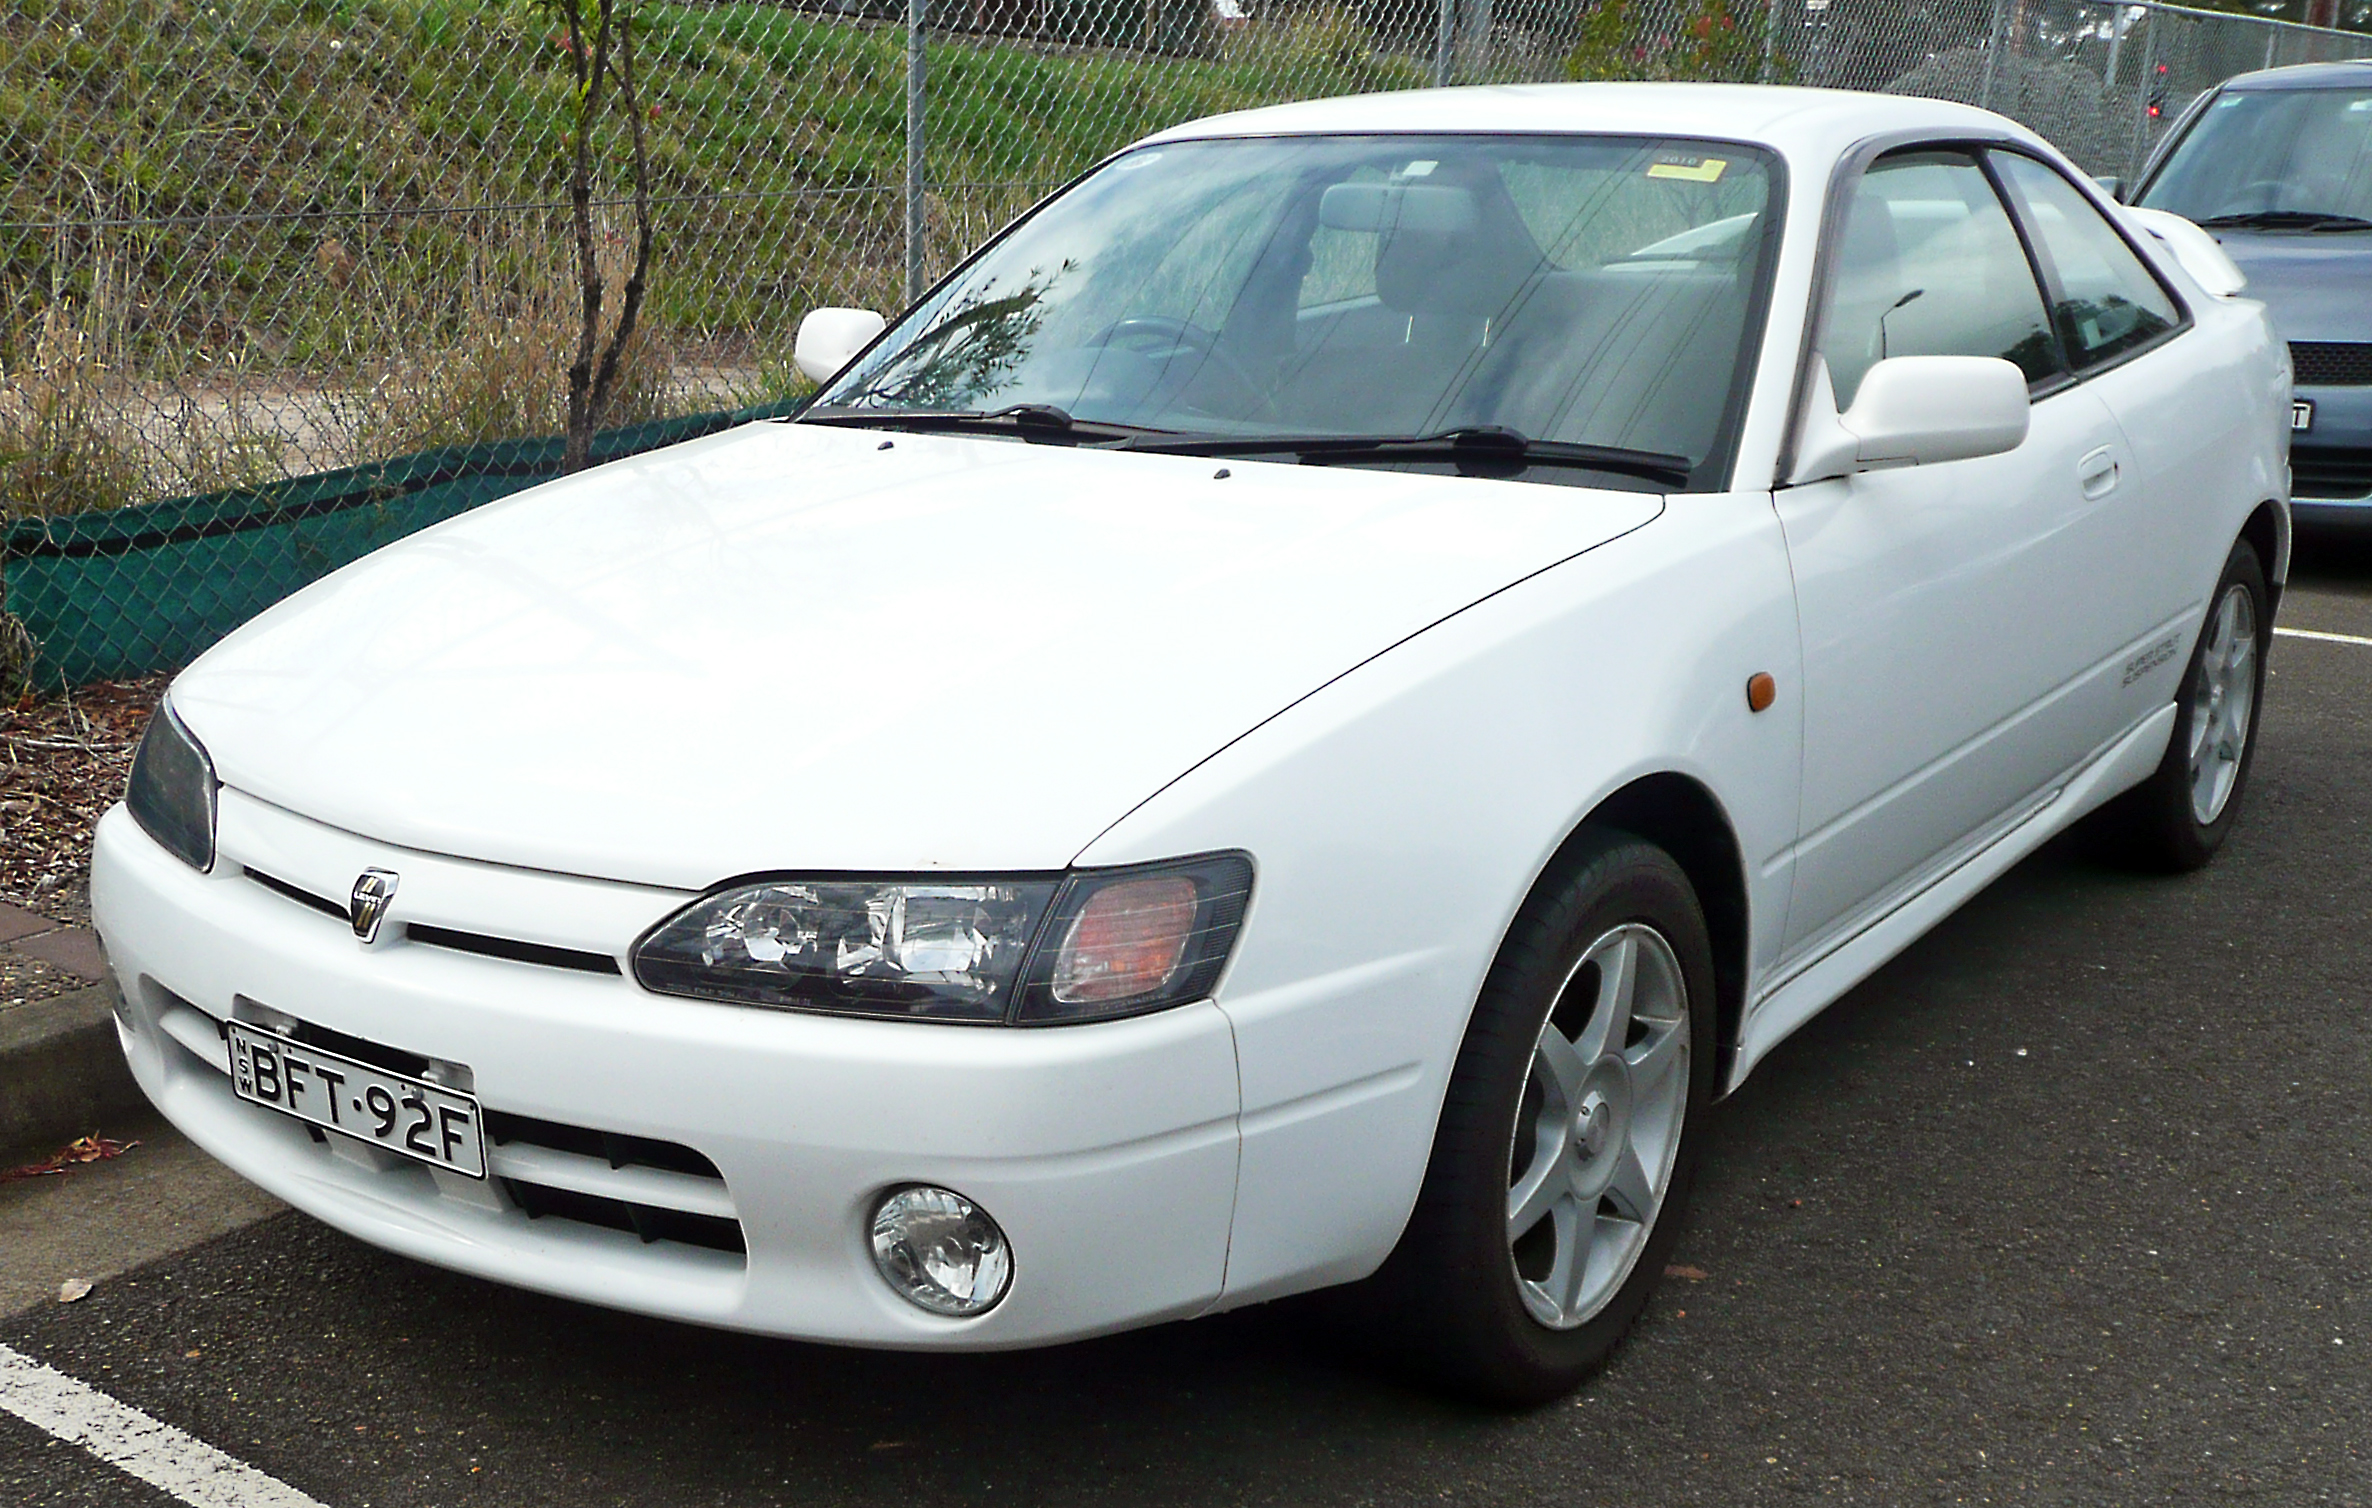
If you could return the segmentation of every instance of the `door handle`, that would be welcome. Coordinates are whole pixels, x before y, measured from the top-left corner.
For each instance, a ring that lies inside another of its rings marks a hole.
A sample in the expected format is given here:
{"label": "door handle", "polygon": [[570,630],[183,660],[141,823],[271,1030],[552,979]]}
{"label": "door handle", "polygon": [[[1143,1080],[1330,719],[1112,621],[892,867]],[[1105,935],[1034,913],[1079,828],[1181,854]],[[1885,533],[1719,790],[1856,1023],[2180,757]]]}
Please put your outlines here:
{"label": "door handle", "polygon": [[2085,455],[2079,463],[2078,474],[2083,496],[2088,500],[2100,498],[2115,488],[2119,479],[2119,467],[2110,447],[2101,447]]}

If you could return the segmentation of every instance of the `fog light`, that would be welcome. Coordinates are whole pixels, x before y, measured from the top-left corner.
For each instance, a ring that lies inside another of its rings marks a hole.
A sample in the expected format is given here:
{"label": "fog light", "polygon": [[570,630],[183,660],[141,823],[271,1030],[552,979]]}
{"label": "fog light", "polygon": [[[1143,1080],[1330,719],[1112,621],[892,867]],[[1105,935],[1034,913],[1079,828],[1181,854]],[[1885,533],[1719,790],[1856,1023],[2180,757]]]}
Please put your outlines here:
{"label": "fog light", "polygon": [[1002,1299],[1012,1276],[1011,1252],[1002,1231],[987,1213],[953,1190],[927,1186],[911,1186],[891,1191],[877,1207],[871,1225],[871,1246],[878,1269],[895,1292],[924,1310],[944,1316],[969,1317],[984,1313]]}

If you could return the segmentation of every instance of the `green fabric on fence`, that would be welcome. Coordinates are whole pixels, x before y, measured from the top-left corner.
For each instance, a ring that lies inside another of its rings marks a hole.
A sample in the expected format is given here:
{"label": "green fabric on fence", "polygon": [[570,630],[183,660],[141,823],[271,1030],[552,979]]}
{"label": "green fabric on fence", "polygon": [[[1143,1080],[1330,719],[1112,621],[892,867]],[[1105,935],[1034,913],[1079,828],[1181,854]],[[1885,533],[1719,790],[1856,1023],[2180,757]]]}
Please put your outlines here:
{"label": "green fabric on fence", "polygon": [[[38,647],[31,674],[37,687],[71,686],[179,667],[256,614],[327,573],[409,533],[559,475],[564,441],[554,437],[447,448],[243,490],[84,514],[19,520],[0,539],[1,604],[22,622]],[[744,423],[796,413],[799,399],[659,421],[602,433],[594,442],[595,461],[614,460]]]}

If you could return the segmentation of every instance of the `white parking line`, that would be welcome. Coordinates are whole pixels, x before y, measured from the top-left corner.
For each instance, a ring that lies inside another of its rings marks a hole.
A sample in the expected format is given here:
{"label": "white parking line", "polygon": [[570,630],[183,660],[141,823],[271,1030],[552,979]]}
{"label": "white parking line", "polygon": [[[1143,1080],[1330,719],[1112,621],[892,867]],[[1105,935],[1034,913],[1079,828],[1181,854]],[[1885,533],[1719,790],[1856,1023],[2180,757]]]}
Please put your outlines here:
{"label": "white parking line", "polygon": [[2372,647],[2372,637],[2317,631],[2276,627],[2272,632],[2278,636]]}
{"label": "white parking line", "polygon": [[0,1408],[197,1508],[324,1508],[318,1501],[182,1432],[13,1349],[0,1344]]}

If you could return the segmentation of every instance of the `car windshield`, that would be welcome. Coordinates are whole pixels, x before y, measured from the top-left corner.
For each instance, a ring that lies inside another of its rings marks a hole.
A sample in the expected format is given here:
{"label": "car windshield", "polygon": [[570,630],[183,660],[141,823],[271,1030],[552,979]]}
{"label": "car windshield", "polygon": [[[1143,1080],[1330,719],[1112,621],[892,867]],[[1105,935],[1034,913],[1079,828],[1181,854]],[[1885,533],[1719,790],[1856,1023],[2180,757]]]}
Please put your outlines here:
{"label": "car windshield", "polygon": [[2347,220],[2372,222],[2372,90],[2328,89],[2232,90],[2210,104],[2142,196],[2141,203],[2208,224],[2263,224],[2270,228],[2348,229]]}
{"label": "car windshield", "polygon": [[812,418],[895,423],[898,415],[1005,414],[1037,433],[1060,431],[1152,449],[1223,440],[1245,454],[1267,439],[1321,446],[1368,438],[1468,437],[1539,452],[1642,453],[1677,474],[1698,469],[1719,450],[1765,268],[1774,171],[1764,153],[1737,145],[1641,138],[1377,135],[1201,141],[1144,148],[1119,157],[1021,223],[933,293],[807,411]]}

